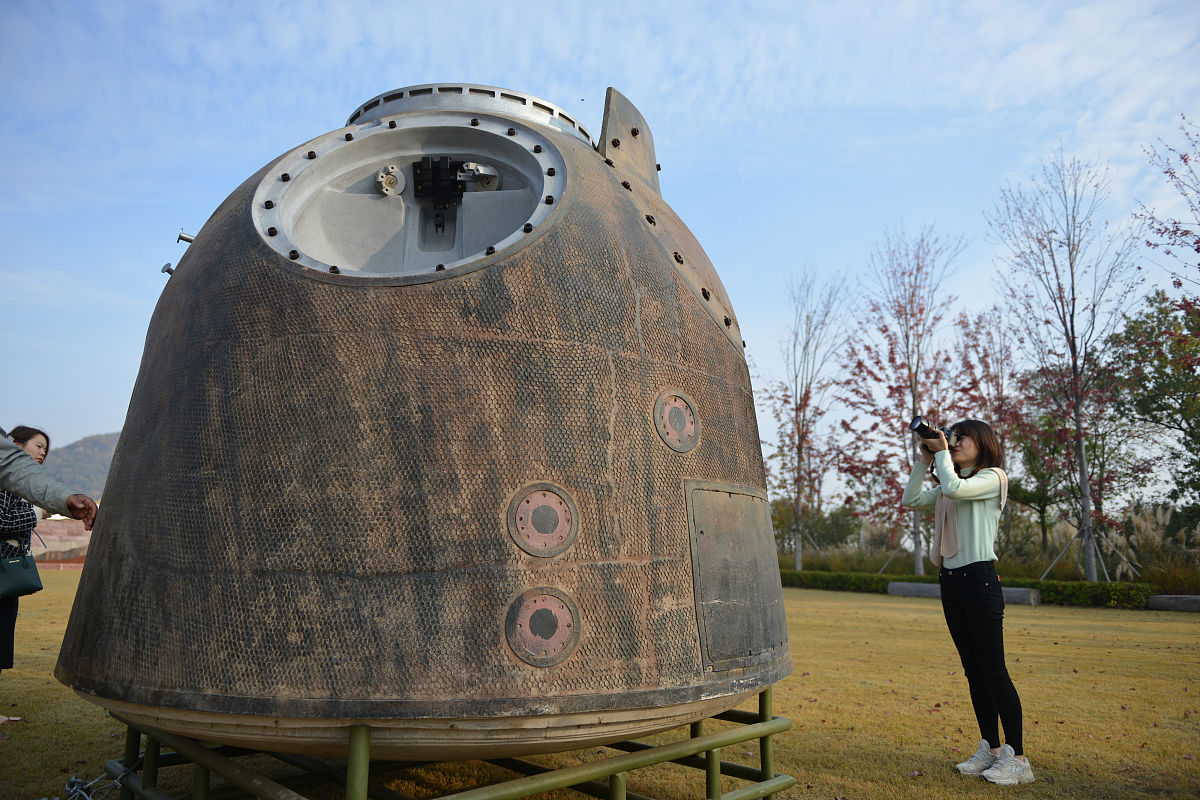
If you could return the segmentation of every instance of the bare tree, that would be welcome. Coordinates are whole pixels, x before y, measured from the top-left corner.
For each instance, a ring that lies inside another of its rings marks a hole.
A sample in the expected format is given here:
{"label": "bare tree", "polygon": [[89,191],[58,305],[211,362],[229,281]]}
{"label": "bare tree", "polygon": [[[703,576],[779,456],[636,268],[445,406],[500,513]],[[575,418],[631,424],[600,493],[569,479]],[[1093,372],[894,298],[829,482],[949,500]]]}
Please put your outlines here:
{"label": "bare tree", "polygon": [[[943,241],[929,225],[911,239],[903,233],[887,233],[871,258],[872,289],[867,298],[867,315],[859,330],[859,336],[847,349],[847,371],[841,386],[841,400],[868,420],[859,426],[857,416],[842,424],[855,432],[860,452],[873,440],[880,448],[875,458],[859,457],[843,464],[843,471],[864,485],[867,475],[881,478],[888,490],[879,500],[898,510],[902,487],[896,476],[896,446],[903,443],[900,426],[915,415],[952,414],[957,401],[950,382],[951,356],[937,346],[936,335],[955,298],[942,293],[942,285],[956,256],[962,251],[961,239]],[[918,512],[910,513],[915,575],[924,574],[921,518]],[[909,464],[919,456],[915,436],[907,446],[901,445],[900,460]]]}
{"label": "bare tree", "polygon": [[1085,547],[1087,580],[1097,580],[1091,482],[1085,450],[1087,407],[1102,375],[1103,347],[1120,322],[1139,279],[1132,255],[1137,238],[1134,231],[1111,228],[1099,218],[1104,203],[1109,197],[1107,168],[1079,161],[1060,152],[1046,161],[1029,183],[1005,186],[988,222],[1008,251],[999,259],[1006,269],[999,277],[1019,349],[1044,378],[1053,409],[1073,426],[1079,491],[1079,535]]}
{"label": "bare tree", "polygon": [[773,454],[775,486],[789,496],[793,514],[794,569],[802,569],[802,544],[804,519],[811,513],[821,513],[823,465],[818,455],[825,449],[817,446],[817,425],[827,411],[826,395],[831,384],[828,368],[842,347],[846,336],[843,324],[846,296],[844,280],[836,279],[819,282],[813,272],[807,270],[799,278],[793,277],[788,291],[792,316],[780,346],[786,377],[768,389],[767,399],[779,426],[779,438]]}

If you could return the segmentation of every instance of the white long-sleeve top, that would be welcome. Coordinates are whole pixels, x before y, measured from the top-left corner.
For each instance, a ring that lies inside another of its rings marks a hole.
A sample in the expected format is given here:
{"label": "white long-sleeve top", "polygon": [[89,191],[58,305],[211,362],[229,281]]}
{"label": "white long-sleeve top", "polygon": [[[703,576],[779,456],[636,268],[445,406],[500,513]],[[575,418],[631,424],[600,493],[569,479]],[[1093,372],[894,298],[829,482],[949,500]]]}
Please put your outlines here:
{"label": "white long-sleeve top", "polygon": [[994,550],[1002,505],[1002,478],[995,469],[985,469],[975,475],[960,478],[955,472],[949,451],[943,450],[936,453],[934,463],[941,486],[923,491],[921,487],[925,472],[925,465],[919,460],[915,461],[902,500],[904,506],[920,510],[934,511],[939,494],[955,502],[959,551],[952,556],[943,556],[942,567],[955,568],[981,561],[994,561],[998,558]]}

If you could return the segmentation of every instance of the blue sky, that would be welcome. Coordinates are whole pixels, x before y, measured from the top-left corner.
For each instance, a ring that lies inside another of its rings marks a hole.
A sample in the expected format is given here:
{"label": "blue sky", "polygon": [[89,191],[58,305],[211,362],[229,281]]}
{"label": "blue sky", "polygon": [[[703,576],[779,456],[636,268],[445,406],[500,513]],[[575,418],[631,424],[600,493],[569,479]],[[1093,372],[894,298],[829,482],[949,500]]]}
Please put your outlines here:
{"label": "blue sky", "polygon": [[[181,256],[177,231],[196,232],[226,195],[269,160],[313,137],[340,127],[360,103],[384,91],[413,84],[455,81],[497,85],[541,96],[599,132],[606,86],[615,86],[640,108],[655,137],[664,196],[703,243],[728,288],[759,375],[776,374],[789,277],[799,270],[848,275],[855,291],[884,230],[934,225],[945,236],[966,239],[948,290],[980,308],[993,298],[995,243],[984,221],[1005,182],[1024,179],[1057,147],[1111,165],[1114,197],[1105,214],[1120,222],[1141,202],[1169,211],[1175,200],[1142,151],[1162,139],[1177,144],[1180,112],[1200,118],[1200,2],[1072,2],[721,3],[405,2],[5,2],[0,8],[0,290],[5,302],[0,327],[6,358],[0,426],[44,426],[57,445],[121,428],[153,307],[166,279],[158,267]],[[1151,264],[1151,281],[1166,283]]]}

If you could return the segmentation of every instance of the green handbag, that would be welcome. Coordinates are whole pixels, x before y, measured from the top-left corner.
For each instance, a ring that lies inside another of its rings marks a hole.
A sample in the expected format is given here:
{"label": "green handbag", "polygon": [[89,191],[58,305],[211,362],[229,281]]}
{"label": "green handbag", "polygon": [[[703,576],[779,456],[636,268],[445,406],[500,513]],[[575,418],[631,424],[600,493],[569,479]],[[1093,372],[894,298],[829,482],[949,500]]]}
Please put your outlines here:
{"label": "green handbag", "polygon": [[17,597],[31,594],[42,590],[43,586],[33,557],[27,553],[17,557],[7,558],[0,558],[0,598]]}

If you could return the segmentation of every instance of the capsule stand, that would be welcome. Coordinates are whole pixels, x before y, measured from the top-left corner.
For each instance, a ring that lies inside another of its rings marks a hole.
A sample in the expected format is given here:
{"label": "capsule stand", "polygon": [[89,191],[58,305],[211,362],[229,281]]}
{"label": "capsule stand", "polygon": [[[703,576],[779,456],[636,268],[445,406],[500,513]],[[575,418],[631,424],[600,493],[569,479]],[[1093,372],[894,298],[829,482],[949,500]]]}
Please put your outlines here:
{"label": "capsule stand", "polygon": [[606,97],[601,140],[599,146],[600,154],[631,173],[651,187],[655,192],[661,194],[653,138],[644,117],[630,101],[614,88],[608,87]]}

